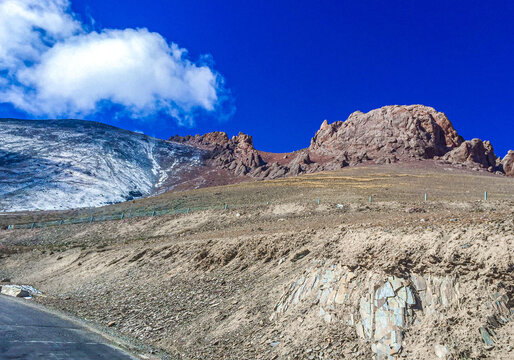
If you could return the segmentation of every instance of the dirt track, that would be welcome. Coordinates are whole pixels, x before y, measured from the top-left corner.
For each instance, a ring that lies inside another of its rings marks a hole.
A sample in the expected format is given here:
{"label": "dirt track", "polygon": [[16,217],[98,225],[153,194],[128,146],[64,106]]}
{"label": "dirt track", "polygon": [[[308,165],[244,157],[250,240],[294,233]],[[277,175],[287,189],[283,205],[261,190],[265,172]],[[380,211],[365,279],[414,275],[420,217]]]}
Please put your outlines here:
{"label": "dirt track", "polygon": [[[490,296],[497,293],[508,296],[510,308],[514,297],[513,265],[514,231],[514,180],[505,177],[435,168],[374,166],[272,181],[256,182],[164,195],[139,201],[136,206],[149,208],[179,201],[186,206],[194,204],[231,204],[228,210],[209,210],[188,215],[167,216],[29,230],[0,231],[0,277],[9,277],[12,282],[32,284],[47,294],[37,300],[104,325],[114,320],[116,331],[151,344],[180,359],[204,359],[371,358],[378,340],[357,336],[356,326],[361,319],[360,304],[370,288],[375,289],[393,275],[412,287],[412,274],[442,282],[451,280],[450,301],[442,300],[431,314],[420,298],[404,328],[402,350],[395,356],[413,359],[435,359],[437,346],[448,350],[447,359],[476,358],[509,359],[513,357],[514,321],[509,321],[494,328],[495,346],[485,346],[479,331],[493,314]],[[323,290],[329,288],[329,282],[289,303],[284,311],[275,313],[280,300],[288,298],[287,291],[314,273],[325,274],[328,268],[352,275],[351,290],[343,302],[324,305]],[[104,213],[117,211],[127,204],[95,210]],[[484,190],[489,192],[489,201],[482,201]],[[422,201],[426,191],[430,201]],[[11,214],[5,221],[17,220]],[[40,218],[56,214],[38,214]]]}

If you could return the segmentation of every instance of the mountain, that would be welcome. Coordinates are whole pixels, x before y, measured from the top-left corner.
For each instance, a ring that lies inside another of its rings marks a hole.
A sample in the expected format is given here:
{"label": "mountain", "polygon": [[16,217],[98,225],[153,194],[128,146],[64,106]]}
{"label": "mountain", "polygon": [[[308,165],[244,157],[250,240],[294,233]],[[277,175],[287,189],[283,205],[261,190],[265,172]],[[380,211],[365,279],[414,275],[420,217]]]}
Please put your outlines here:
{"label": "mountain", "polygon": [[141,134],[94,122],[78,120],[30,120],[0,119],[0,211],[51,210],[99,206],[154,194],[175,188],[186,182],[197,180],[191,187],[203,180],[199,175],[204,151],[194,147],[160,140]]}
{"label": "mountain", "polygon": [[501,174],[513,175],[514,152],[510,152],[503,161],[495,155],[491,142],[478,139],[466,141],[459,135],[446,115],[430,107],[421,105],[399,106],[387,106],[364,113],[359,111],[352,113],[346,121],[337,121],[331,124],[325,120],[312,139],[309,148],[285,154],[266,153],[255,149],[251,137],[241,133],[231,139],[224,133],[217,132],[192,136],[174,136],[168,140],[176,143],[187,144],[209,152],[211,165],[231,170],[235,175],[244,175],[259,179],[269,179],[328,170],[334,170],[363,163],[383,164],[384,163],[431,161],[444,166],[455,166]]}
{"label": "mountain", "polygon": [[76,120],[30,120],[0,119],[0,211],[51,210],[100,206],[164,192],[228,184],[255,179],[270,179],[328,170],[335,170],[360,164],[377,164],[403,162],[427,165],[453,166],[514,176],[514,152],[510,151],[503,160],[497,157],[490,142],[477,139],[466,141],[460,136],[444,113],[422,105],[388,106],[365,113],[355,112],[345,121],[337,121],[331,124],[325,120],[312,139],[309,148],[283,154],[268,153],[255,149],[251,136],[242,133],[231,138],[224,132],[214,132],[203,135],[187,136],[173,136],[167,141],[95,122]]}

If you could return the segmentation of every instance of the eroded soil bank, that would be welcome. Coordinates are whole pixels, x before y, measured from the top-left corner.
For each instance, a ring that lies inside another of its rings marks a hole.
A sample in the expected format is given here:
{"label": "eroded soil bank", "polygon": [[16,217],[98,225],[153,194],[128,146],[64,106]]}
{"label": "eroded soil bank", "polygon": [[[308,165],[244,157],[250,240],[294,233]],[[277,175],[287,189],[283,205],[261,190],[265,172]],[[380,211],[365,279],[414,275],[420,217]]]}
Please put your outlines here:
{"label": "eroded soil bank", "polygon": [[445,359],[512,359],[514,355],[513,289],[514,203],[512,199],[481,201],[403,201],[400,197],[372,203],[340,200],[309,202],[279,201],[246,209],[206,211],[191,214],[65,226],[42,229],[0,231],[0,278],[9,278],[11,282],[33,285],[46,295],[35,300],[105,326],[121,334],[141,340],[165,351],[171,359],[368,359],[372,358]]}

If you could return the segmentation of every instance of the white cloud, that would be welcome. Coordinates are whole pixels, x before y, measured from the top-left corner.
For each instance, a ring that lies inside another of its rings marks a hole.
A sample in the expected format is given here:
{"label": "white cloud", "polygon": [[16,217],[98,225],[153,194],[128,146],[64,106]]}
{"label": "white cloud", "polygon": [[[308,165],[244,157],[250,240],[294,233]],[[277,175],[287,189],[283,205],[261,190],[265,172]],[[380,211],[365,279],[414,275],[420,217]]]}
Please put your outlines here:
{"label": "white cloud", "polygon": [[69,3],[65,0],[0,0],[0,69],[16,71],[25,61],[37,61],[42,53],[57,41],[63,40],[72,35],[82,31],[80,24],[67,12]]}
{"label": "white cloud", "polygon": [[97,112],[106,104],[122,105],[124,111],[134,116],[147,116],[157,113],[167,113],[182,123],[191,124],[198,109],[213,113],[224,107],[222,103],[227,99],[227,93],[223,86],[223,78],[208,66],[197,64],[188,59],[186,50],[173,43],[169,44],[160,34],[143,29],[105,30],[88,32],[75,18],[69,9],[69,3],[65,0],[0,0],[0,72],[5,73],[4,82],[0,82],[0,101],[9,102],[20,109],[37,116],[83,116]]}

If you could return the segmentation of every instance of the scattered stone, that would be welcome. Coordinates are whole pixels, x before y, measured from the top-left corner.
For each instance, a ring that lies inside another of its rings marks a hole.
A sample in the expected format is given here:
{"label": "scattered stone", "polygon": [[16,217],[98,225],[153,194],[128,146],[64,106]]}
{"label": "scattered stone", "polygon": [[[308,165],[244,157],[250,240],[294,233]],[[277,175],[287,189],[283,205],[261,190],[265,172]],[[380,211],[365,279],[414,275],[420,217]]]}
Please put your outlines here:
{"label": "scattered stone", "polygon": [[488,302],[488,306],[493,310],[493,314],[487,317],[487,326],[480,327],[479,330],[481,336],[487,350],[491,349],[495,346],[496,338],[496,334],[494,330],[504,325],[513,319],[514,315],[514,310],[508,308],[509,300],[508,296],[497,292],[491,295],[490,297],[492,301]]}
{"label": "scattered stone", "polygon": [[26,290],[21,288],[20,286],[16,285],[3,285],[1,288],[0,293],[4,295],[15,297],[29,297],[32,295]]}
{"label": "scattered stone", "polygon": [[406,208],[405,211],[407,213],[420,213],[425,212],[425,210],[421,208],[417,207],[409,207],[411,208]]}
{"label": "scattered stone", "polygon": [[115,321],[111,321],[107,323],[107,327],[112,327],[116,325],[116,322]]}
{"label": "scattered stone", "polygon": [[434,347],[434,352],[436,356],[440,359],[447,359],[445,358],[449,355],[449,351],[446,346],[439,344],[435,344]]}
{"label": "scattered stone", "polygon": [[310,250],[306,249],[302,251],[299,251],[301,252],[295,254],[291,260],[292,262],[296,262],[296,261],[300,260],[306,256],[310,253]]}
{"label": "scattered stone", "polygon": [[492,335],[486,327],[480,327],[479,331],[481,336],[482,336],[482,340],[483,340],[487,348],[491,348],[494,347],[495,343]]}

